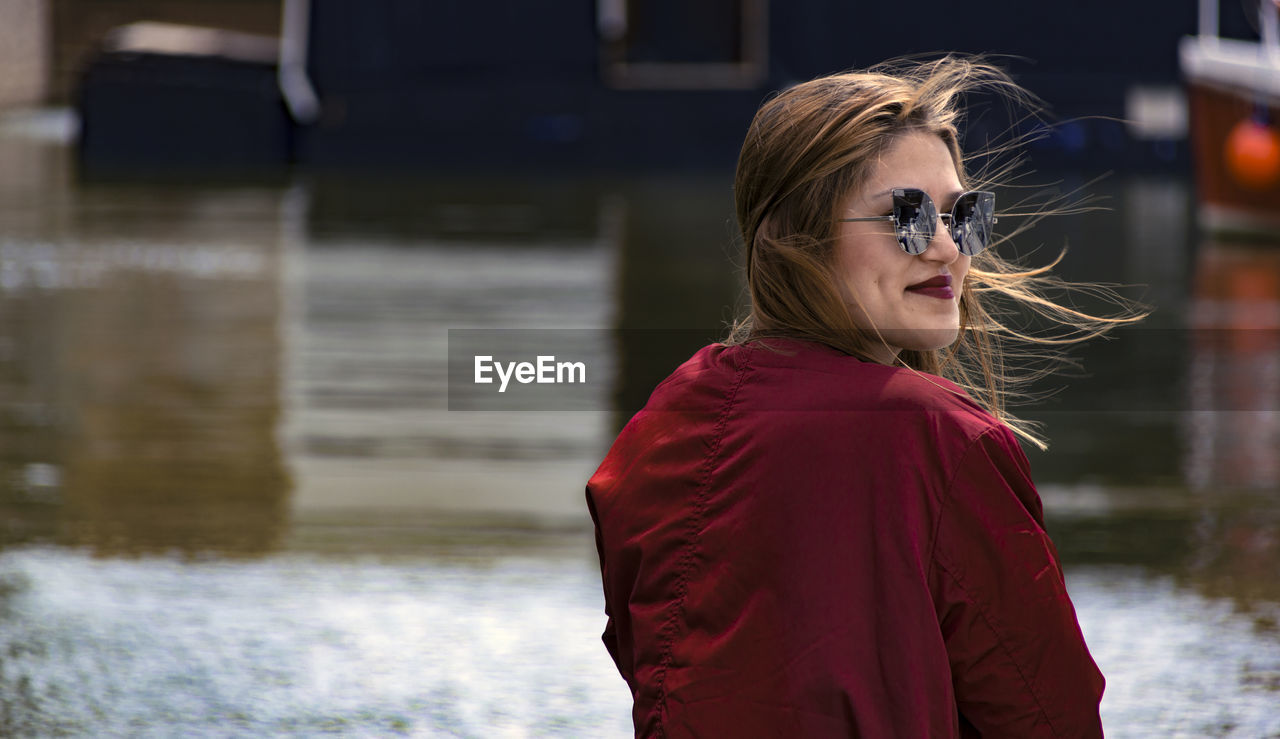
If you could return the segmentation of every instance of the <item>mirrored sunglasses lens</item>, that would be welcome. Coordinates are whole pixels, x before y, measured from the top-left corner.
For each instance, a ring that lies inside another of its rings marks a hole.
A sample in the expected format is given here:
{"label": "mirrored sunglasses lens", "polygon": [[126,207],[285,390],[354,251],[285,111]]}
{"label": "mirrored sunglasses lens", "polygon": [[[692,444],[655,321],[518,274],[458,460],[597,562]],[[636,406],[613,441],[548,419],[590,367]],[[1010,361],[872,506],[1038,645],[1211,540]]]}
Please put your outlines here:
{"label": "mirrored sunglasses lens", "polygon": [[894,215],[896,220],[898,241],[906,252],[913,255],[922,253],[928,246],[934,235],[934,227],[937,221],[936,209],[926,194],[920,191],[907,191],[901,194],[895,193]]}
{"label": "mirrored sunglasses lens", "polygon": [[978,254],[989,244],[994,220],[994,198],[989,192],[967,193],[957,201],[952,212],[952,237],[961,253],[971,256]]}

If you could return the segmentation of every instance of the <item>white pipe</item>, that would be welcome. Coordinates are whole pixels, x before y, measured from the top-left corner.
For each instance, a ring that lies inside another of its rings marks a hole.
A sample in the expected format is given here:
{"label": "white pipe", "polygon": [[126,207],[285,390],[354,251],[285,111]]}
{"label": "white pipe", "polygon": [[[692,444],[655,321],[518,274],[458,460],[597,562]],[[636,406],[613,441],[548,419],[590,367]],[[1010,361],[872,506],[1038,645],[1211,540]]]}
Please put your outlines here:
{"label": "white pipe", "polygon": [[306,72],[308,49],[310,0],[283,0],[280,47],[278,67],[278,86],[293,119],[300,124],[310,124],[318,119],[320,111],[319,101]]}
{"label": "white pipe", "polygon": [[625,37],[627,30],[627,0],[597,0],[597,30],[600,38],[608,42],[618,41]]}
{"label": "white pipe", "polygon": [[1219,32],[1218,23],[1218,0],[1200,0],[1199,5],[1199,36],[1202,38],[1216,38]]}

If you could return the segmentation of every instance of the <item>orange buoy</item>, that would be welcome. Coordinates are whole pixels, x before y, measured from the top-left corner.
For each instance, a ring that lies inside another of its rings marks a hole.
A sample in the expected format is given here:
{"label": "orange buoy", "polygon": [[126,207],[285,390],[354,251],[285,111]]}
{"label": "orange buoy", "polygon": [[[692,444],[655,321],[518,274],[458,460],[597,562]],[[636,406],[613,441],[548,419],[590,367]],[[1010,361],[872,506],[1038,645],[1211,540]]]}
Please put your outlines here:
{"label": "orange buoy", "polygon": [[1271,187],[1280,179],[1280,133],[1264,124],[1250,118],[1241,121],[1234,126],[1226,139],[1225,156],[1229,171],[1239,184],[1249,188],[1259,190]]}

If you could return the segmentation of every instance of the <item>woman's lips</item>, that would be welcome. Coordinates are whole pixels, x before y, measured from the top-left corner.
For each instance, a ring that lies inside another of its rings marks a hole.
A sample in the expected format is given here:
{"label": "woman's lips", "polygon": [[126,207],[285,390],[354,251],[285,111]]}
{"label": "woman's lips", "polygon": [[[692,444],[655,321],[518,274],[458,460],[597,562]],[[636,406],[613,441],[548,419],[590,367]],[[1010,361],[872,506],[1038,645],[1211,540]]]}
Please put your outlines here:
{"label": "woman's lips", "polygon": [[907,290],[920,295],[947,300],[954,299],[955,295],[951,287],[951,277],[947,275],[939,275],[928,280],[909,286]]}

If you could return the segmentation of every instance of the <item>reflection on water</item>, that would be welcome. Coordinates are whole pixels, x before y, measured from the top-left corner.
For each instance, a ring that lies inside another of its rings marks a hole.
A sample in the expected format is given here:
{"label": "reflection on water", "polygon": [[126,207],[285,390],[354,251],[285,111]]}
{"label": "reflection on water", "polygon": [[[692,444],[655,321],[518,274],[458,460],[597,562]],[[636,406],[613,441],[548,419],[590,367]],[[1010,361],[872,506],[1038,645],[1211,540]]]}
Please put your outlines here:
{"label": "reflection on water", "polygon": [[90,547],[101,553],[183,550],[257,553],[273,549],[287,517],[289,485],[275,436],[280,414],[280,258],[276,212],[281,193],[268,191],[212,193],[188,189],[110,190],[59,190],[42,219],[29,217],[39,194],[9,196],[4,205],[0,251],[0,357],[9,484],[0,500],[15,513],[2,535],[6,543],[35,540]]}
{"label": "reflection on water", "polygon": [[[629,723],[626,691],[598,640],[604,617],[581,487],[621,424],[677,362],[719,334],[742,297],[734,262],[729,178],[411,182],[300,181],[286,186],[76,183],[61,146],[0,138],[0,733],[300,733],[625,736]],[[1085,373],[1057,381],[1061,391],[1028,414],[1045,421],[1054,448],[1031,456],[1085,630],[1109,683],[1103,711],[1110,736],[1185,735],[1265,736],[1280,733],[1280,444],[1276,338],[1280,248],[1198,242],[1185,182],[1141,179],[1100,185],[1113,209],[1049,222],[1018,246],[1044,255],[1069,242],[1068,278],[1149,285],[1145,298],[1158,308],[1149,324],[1081,352]],[[591,411],[449,411],[447,389],[449,329],[569,328],[602,330],[604,382],[589,386]]]}
{"label": "reflection on water", "polygon": [[1188,483],[1197,488],[1223,485],[1280,490],[1280,380],[1280,244],[1207,243],[1202,243],[1194,286],[1191,322],[1193,336],[1190,389],[1194,410],[1210,412],[1194,412],[1188,423],[1189,450],[1185,460]]}
{"label": "reflection on water", "polygon": [[609,253],[602,245],[550,250],[541,255],[503,244],[452,245],[430,244],[411,248],[349,242],[316,244],[298,266],[300,284],[289,346],[288,411],[284,429],[297,482],[293,505],[296,515],[339,515],[346,508],[498,515],[508,519],[580,523],[582,475],[590,473],[588,459],[601,452],[606,415],[600,412],[449,413],[447,406],[448,329],[460,327],[555,326],[557,320],[595,320],[607,302]]}

